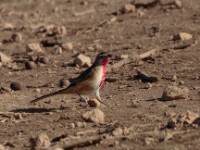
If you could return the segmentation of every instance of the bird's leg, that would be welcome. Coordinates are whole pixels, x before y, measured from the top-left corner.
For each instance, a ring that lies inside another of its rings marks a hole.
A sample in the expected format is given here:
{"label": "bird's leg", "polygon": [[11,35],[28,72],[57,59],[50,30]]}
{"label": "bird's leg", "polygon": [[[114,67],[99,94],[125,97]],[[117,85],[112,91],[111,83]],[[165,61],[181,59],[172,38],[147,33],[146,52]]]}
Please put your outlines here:
{"label": "bird's leg", "polygon": [[88,107],[89,105],[87,101],[81,94],[77,93],[81,99],[85,101],[87,105]]}
{"label": "bird's leg", "polygon": [[96,92],[96,96],[97,100],[101,102],[100,92],[99,91],[99,87]]}
{"label": "bird's leg", "polygon": [[96,92],[96,97],[98,101],[106,106],[110,106],[108,105],[101,100],[99,89],[101,88],[98,88]]}

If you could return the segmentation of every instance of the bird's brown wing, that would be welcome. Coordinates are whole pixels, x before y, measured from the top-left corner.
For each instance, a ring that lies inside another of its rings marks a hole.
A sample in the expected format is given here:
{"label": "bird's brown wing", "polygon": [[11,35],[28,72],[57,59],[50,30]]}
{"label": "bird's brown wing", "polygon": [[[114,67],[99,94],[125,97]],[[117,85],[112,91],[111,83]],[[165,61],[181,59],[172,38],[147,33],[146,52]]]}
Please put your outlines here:
{"label": "bird's brown wing", "polygon": [[90,67],[81,73],[78,77],[70,79],[68,80],[71,82],[69,86],[67,88],[74,86],[78,83],[79,83],[86,80],[87,79],[93,74],[94,68],[92,65],[91,67]]}
{"label": "bird's brown wing", "polygon": [[58,94],[65,93],[67,89],[68,89],[76,85],[76,84],[86,80],[88,78],[92,75],[94,69],[93,69],[94,67],[92,66],[90,67],[84,71],[76,78],[70,79],[70,83],[71,82],[69,86],[66,88],[59,90],[55,92],[50,93],[37,98],[31,101],[31,103],[34,103],[46,98],[51,97],[49,96],[54,96]]}

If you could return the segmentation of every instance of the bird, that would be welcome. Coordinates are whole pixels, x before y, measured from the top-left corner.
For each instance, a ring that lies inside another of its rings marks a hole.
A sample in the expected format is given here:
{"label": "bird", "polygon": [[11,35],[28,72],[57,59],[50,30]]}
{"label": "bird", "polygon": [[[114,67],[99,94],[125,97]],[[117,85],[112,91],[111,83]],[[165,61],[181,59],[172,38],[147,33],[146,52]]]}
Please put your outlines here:
{"label": "bird", "polygon": [[81,95],[88,95],[94,93],[96,97],[97,100],[101,103],[108,106],[108,105],[104,103],[101,99],[100,94],[100,89],[102,86],[105,80],[107,67],[110,61],[112,55],[106,52],[102,52],[97,55],[95,60],[93,64],[79,75],[79,76],[70,80],[70,85],[67,87],[59,90],[42,96],[35,99],[29,102],[33,103],[37,102],[46,98],[60,94],[76,94],[82,99],[86,102],[87,106],[88,105],[87,100]]}

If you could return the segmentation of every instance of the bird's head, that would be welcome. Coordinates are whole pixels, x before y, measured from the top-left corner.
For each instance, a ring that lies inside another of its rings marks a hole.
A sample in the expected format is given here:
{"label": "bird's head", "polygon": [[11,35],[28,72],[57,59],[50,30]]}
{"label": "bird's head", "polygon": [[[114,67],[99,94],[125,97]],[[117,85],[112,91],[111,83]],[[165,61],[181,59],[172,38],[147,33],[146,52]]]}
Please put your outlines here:
{"label": "bird's head", "polygon": [[105,66],[109,63],[111,56],[111,54],[109,54],[106,52],[102,52],[98,54],[96,58],[95,63],[97,65],[101,65]]}

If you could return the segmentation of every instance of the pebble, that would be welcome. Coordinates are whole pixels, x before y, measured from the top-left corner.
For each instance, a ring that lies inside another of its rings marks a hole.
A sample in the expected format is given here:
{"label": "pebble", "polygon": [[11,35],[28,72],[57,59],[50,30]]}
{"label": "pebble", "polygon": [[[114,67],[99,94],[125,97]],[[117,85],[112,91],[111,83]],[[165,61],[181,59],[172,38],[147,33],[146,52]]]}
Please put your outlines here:
{"label": "pebble", "polygon": [[44,51],[41,47],[39,43],[30,43],[26,45],[26,49],[27,53],[33,54],[34,53],[43,53]]}
{"label": "pebble", "polygon": [[79,54],[74,60],[74,64],[80,67],[89,67],[93,64],[91,64],[91,60],[90,57],[86,56],[82,54]]}
{"label": "pebble", "polygon": [[121,13],[124,14],[135,12],[136,9],[134,5],[130,4],[126,4],[123,6],[122,7],[120,10]]}
{"label": "pebble", "polygon": [[64,87],[68,87],[70,85],[70,81],[67,79],[62,79],[59,81],[59,85],[62,89]]}
{"label": "pebble", "polygon": [[25,64],[25,68],[29,70],[31,70],[35,68],[36,68],[36,66],[35,62],[31,61],[26,61]]}
{"label": "pebble", "polygon": [[1,143],[0,145],[0,150],[7,150]]}
{"label": "pebble", "polygon": [[12,62],[12,59],[8,56],[5,54],[1,52],[0,53],[0,62],[4,63],[8,63]]}
{"label": "pebble", "polygon": [[117,128],[112,131],[112,135],[115,136],[122,136],[123,134],[123,129],[118,127],[119,128]]}
{"label": "pebble", "polygon": [[100,107],[101,103],[97,100],[95,99],[91,99],[86,102],[88,103],[90,107],[96,107],[96,108]]}
{"label": "pebble", "polygon": [[184,99],[188,98],[189,90],[188,88],[180,85],[179,86],[177,85],[168,85],[164,90],[162,96],[162,100],[165,101],[175,100]]}
{"label": "pebble", "polygon": [[178,33],[178,34],[173,36],[173,40],[177,41],[176,40],[186,41],[191,39],[194,37],[190,34],[185,32],[182,32]]}
{"label": "pebble", "polygon": [[82,115],[83,120],[90,122],[96,123],[97,124],[106,122],[105,121],[105,116],[103,112],[101,110],[97,109],[93,109],[93,110],[87,112]]}
{"label": "pebble", "polygon": [[14,29],[14,27],[12,23],[4,23],[3,28],[3,30],[9,30],[9,31]]}
{"label": "pebble", "polygon": [[19,82],[12,82],[10,85],[11,90],[18,91],[23,89],[22,84]]}
{"label": "pebble", "polygon": [[21,42],[22,40],[22,35],[19,33],[13,33],[11,37],[11,40],[15,42]]}
{"label": "pebble", "polygon": [[31,147],[32,150],[47,149],[51,144],[49,137],[45,134],[42,133],[37,136],[38,137],[32,138],[30,139]]}
{"label": "pebble", "polygon": [[67,43],[63,43],[61,46],[63,50],[69,50],[69,51],[73,50],[73,46],[72,42],[65,42]]}
{"label": "pebble", "polygon": [[45,56],[38,56],[36,59],[37,64],[38,62],[44,64],[48,64],[49,62],[49,58]]}
{"label": "pebble", "polygon": [[56,26],[58,27],[54,27],[52,33],[54,34],[52,35],[57,35],[62,36],[67,34],[67,30],[66,30],[65,26]]}

